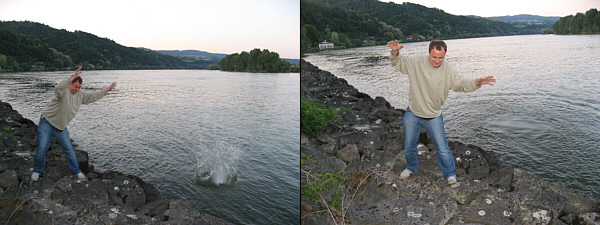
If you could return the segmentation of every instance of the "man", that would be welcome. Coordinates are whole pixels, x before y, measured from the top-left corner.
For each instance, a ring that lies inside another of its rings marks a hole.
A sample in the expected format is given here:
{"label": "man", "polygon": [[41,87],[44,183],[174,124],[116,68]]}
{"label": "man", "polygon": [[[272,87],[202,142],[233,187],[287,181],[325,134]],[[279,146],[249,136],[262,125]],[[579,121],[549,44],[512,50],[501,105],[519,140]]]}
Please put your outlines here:
{"label": "man", "polygon": [[446,139],[443,125],[442,106],[448,95],[450,89],[454,91],[467,92],[475,91],[485,84],[493,85],[496,80],[492,75],[475,79],[467,79],[459,75],[451,64],[444,61],[447,49],[445,42],[438,40],[431,41],[429,47],[429,55],[413,56],[399,56],[399,52],[404,46],[399,44],[397,40],[389,42],[387,46],[392,49],[390,60],[392,67],[409,76],[409,106],[403,118],[403,128],[405,139],[405,154],[407,162],[407,167],[401,174],[402,179],[408,178],[411,174],[418,171],[418,159],[417,144],[421,127],[422,125],[433,142],[437,152],[438,166],[443,173],[443,178],[450,184],[456,183],[455,164]]}
{"label": "man", "polygon": [[80,180],[86,180],[85,175],[80,171],[79,167],[67,127],[66,127],[78,111],[81,104],[88,104],[98,100],[114,89],[116,82],[114,82],[108,87],[103,90],[87,92],[88,91],[80,91],[83,81],[79,75],[81,72],[81,66],[74,75],[58,83],[54,90],[54,96],[44,109],[42,113],[38,127],[38,145],[34,161],[34,169],[31,178],[32,181],[37,181],[45,168],[46,153],[50,145],[53,136],[56,137],[64,152],[67,164],[71,174],[76,176]]}

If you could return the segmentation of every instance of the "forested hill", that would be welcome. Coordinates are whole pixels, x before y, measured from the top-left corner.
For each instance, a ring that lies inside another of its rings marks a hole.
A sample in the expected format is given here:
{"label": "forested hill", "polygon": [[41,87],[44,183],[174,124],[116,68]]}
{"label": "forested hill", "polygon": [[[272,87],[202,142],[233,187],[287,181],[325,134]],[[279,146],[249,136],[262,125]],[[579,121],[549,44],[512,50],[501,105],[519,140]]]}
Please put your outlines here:
{"label": "forested hill", "polygon": [[449,14],[440,9],[430,8],[416,4],[410,3],[397,4],[392,2],[387,3],[374,0],[301,0],[301,48],[303,52],[316,50],[319,42],[326,40],[333,43],[337,46],[348,47],[356,47],[371,44],[382,44],[390,40],[396,39],[406,41],[419,41],[435,39],[447,39],[492,36],[541,33],[542,29],[551,25],[541,26],[537,24],[514,24],[482,18],[467,16],[457,16]]}
{"label": "forested hill", "polygon": [[70,32],[66,30],[59,30],[40,23],[30,22],[0,21],[0,68],[4,71],[57,70],[64,70],[80,63],[88,70],[93,69],[208,69],[210,64],[217,65],[219,59],[208,60],[176,57],[138,48],[126,47],[106,38],[100,38],[94,35],[81,31]]}

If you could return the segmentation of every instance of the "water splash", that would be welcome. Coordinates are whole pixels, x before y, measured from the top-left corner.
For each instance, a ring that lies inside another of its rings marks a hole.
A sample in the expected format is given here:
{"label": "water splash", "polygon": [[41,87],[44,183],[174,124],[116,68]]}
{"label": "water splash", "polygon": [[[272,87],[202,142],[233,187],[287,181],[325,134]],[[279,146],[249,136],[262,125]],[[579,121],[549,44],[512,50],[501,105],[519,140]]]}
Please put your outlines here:
{"label": "water splash", "polygon": [[227,185],[232,184],[237,180],[238,164],[241,150],[237,145],[224,141],[215,141],[213,144],[201,143],[196,152],[197,163],[196,174],[196,183],[200,185],[214,186],[215,185]]}

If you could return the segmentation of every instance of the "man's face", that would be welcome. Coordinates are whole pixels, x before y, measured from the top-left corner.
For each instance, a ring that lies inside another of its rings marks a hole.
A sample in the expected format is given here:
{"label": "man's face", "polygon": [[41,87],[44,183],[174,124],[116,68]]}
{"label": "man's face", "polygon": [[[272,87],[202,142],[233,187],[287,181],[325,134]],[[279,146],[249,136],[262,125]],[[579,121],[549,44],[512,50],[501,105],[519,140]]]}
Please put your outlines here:
{"label": "man's face", "polygon": [[68,86],[69,91],[73,94],[76,94],[80,89],[82,85],[80,82],[76,82],[72,83],[72,84]]}
{"label": "man's face", "polygon": [[440,67],[441,63],[442,63],[445,57],[446,51],[442,50],[437,50],[436,48],[432,48],[429,54],[429,62],[432,67],[436,68]]}

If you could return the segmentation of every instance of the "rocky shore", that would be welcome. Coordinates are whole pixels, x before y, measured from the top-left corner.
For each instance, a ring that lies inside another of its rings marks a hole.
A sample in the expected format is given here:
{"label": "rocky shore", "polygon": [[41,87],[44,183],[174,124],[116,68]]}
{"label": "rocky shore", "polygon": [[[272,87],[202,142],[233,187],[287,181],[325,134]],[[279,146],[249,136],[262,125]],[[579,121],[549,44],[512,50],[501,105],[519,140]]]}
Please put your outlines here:
{"label": "rocky shore", "polygon": [[[476,146],[448,141],[455,160],[458,183],[448,186],[438,168],[435,150],[425,132],[421,131],[419,151],[419,171],[406,180],[400,179],[400,174],[406,166],[402,128],[403,109],[395,109],[382,97],[373,98],[360,92],[345,81],[302,60],[301,65],[301,96],[307,100],[316,100],[330,107],[340,109],[338,120],[328,125],[324,131],[316,135],[301,133],[301,182],[302,186],[301,209],[301,224],[469,224],[600,224],[599,201],[561,186],[546,182],[529,172],[512,167],[508,168],[493,154]],[[324,183],[333,184],[327,187]]]}
{"label": "rocky shore", "polygon": [[97,172],[89,162],[88,154],[75,146],[78,162],[82,171],[88,176],[88,181],[79,181],[69,174],[61,147],[54,139],[47,156],[47,164],[45,172],[37,182],[32,182],[30,178],[33,167],[33,159],[37,145],[37,125],[29,119],[24,118],[7,103],[0,100],[0,224],[232,224],[224,220],[210,215],[200,213],[184,201],[162,197],[157,189],[136,176],[124,174],[115,171]]}

